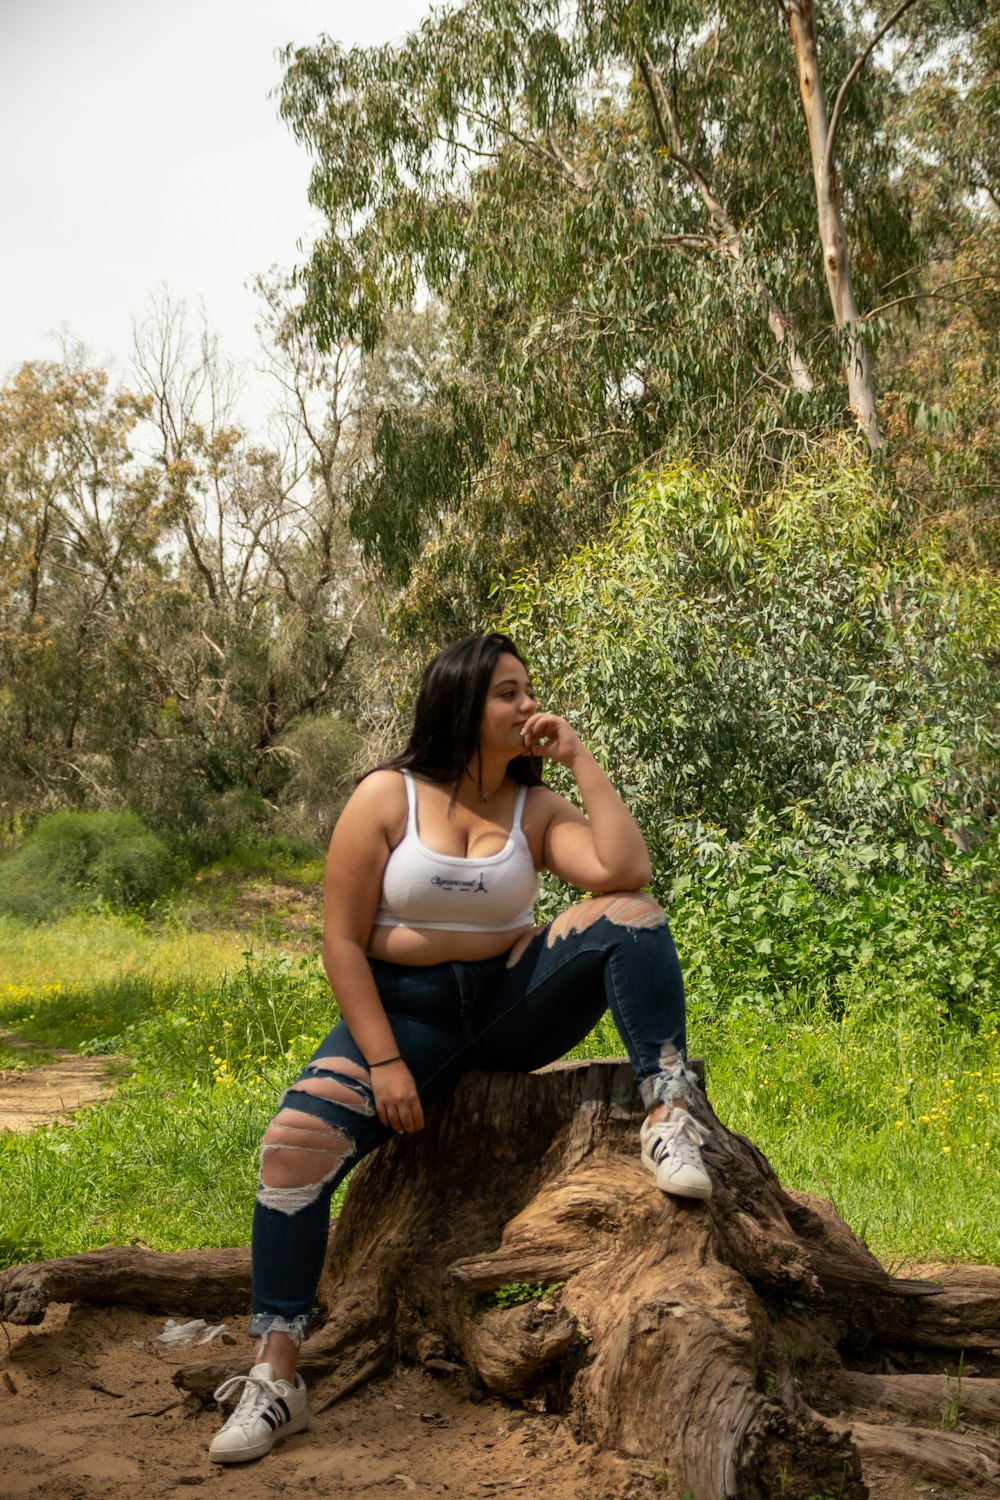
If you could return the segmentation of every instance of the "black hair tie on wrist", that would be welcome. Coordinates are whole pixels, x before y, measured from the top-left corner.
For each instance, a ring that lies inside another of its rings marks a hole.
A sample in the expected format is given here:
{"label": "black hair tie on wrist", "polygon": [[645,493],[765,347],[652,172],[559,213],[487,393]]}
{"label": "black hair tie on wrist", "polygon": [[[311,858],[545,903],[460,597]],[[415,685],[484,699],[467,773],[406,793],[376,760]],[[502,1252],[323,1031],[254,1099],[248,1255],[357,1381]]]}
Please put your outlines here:
{"label": "black hair tie on wrist", "polygon": [[386,1065],[404,1060],[400,1054],[392,1057],[374,1062],[370,1062],[367,1066],[370,1069]]}

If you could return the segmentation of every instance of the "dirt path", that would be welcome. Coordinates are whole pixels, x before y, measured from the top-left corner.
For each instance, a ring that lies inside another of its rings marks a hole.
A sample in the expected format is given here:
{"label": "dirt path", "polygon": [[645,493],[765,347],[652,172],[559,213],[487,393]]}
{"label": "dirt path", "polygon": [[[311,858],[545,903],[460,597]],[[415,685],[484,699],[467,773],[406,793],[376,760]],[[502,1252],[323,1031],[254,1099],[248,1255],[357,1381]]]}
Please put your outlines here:
{"label": "dirt path", "polygon": [[[183,1399],[170,1380],[176,1365],[198,1353],[158,1352],[151,1342],[165,1322],[133,1310],[52,1306],[39,1330],[9,1327],[10,1349],[0,1336],[0,1409],[5,1435],[0,1451],[0,1492],[6,1500],[179,1500],[201,1485],[219,1500],[269,1500],[277,1492],[308,1496],[439,1497],[443,1500],[494,1500],[539,1496],[544,1500],[651,1500],[674,1493],[650,1465],[601,1456],[576,1443],[558,1420],[473,1392],[463,1375],[434,1376],[423,1370],[402,1370],[377,1381],[324,1412],[322,1384],[313,1392],[311,1427],[256,1464],[225,1467],[208,1462],[207,1445],[221,1418],[217,1408],[205,1410],[192,1398]],[[235,1344],[251,1361],[252,1342],[240,1331]]]}
{"label": "dirt path", "polygon": [[[109,1059],[105,1057],[83,1057],[72,1051],[52,1048],[53,1062],[40,1067],[27,1069],[0,1069],[0,1131],[25,1133],[109,1096],[115,1085],[108,1072]],[[8,1048],[20,1045],[15,1037],[3,1036],[2,1040]]]}

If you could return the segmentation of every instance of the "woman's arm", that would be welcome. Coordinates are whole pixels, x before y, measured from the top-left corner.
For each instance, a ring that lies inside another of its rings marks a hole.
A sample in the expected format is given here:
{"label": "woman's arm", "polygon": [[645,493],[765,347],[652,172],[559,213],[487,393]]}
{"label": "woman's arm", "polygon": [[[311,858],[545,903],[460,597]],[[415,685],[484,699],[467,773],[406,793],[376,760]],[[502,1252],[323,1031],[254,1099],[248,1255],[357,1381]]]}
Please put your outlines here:
{"label": "woman's arm", "polygon": [[[326,866],[323,949],[324,966],[343,1018],[369,1066],[397,1056],[399,1049],[370,972],[366,950],[380,898],[382,877],[390,850],[390,829],[405,816],[405,795],[399,774],[385,770],[365,778],[348,801],[333,832]],[[423,1113],[415,1082],[404,1062],[371,1068],[370,1075],[378,1118],[394,1130],[410,1133],[423,1128]]]}
{"label": "woman's arm", "polygon": [[603,892],[641,888],[651,880],[652,869],[644,836],[614,786],[566,720],[550,713],[537,713],[526,722],[523,733],[526,749],[568,767],[575,778],[585,812],[550,791],[551,813],[545,829],[542,847],[542,866],[585,891]]}

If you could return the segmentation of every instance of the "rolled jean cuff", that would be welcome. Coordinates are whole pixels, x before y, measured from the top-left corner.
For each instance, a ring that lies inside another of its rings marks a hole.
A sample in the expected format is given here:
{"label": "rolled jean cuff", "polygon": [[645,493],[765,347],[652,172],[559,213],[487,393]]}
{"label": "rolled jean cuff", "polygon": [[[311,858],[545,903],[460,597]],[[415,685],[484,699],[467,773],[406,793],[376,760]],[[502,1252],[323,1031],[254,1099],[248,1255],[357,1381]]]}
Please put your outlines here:
{"label": "rolled jean cuff", "polygon": [[263,1338],[271,1332],[281,1332],[290,1338],[298,1348],[308,1334],[312,1319],[310,1313],[301,1314],[291,1319],[267,1313],[256,1313],[251,1316],[249,1324],[249,1332],[252,1337]]}
{"label": "rolled jean cuff", "polygon": [[657,1104],[668,1103],[679,1098],[694,1103],[697,1078],[687,1067],[683,1059],[678,1058],[677,1062],[656,1073],[641,1080],[639,1084],[639,1090],[642,1101],[648,1111]]}

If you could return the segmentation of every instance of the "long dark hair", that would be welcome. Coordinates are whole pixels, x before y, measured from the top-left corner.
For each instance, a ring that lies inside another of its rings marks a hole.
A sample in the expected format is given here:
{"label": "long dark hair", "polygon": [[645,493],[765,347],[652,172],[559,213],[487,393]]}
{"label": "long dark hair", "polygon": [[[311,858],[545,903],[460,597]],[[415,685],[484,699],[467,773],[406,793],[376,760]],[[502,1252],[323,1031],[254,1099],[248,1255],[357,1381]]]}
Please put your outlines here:
{"label": "long dark hair", "polygon": [[[479,749],[481,723],[489,685],[499,655],[509,653],[525,665],[521,654],[510,638],[498,632],[463,637],[439,651],[425,667],[417,698],[411,735],[403,752],[378,768],[415,771],[435,782],[458,785]],[[516,782],[527,785],[542,784],[540,756],[516,756],[508,763],[507,774]]]}

